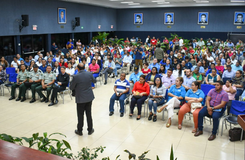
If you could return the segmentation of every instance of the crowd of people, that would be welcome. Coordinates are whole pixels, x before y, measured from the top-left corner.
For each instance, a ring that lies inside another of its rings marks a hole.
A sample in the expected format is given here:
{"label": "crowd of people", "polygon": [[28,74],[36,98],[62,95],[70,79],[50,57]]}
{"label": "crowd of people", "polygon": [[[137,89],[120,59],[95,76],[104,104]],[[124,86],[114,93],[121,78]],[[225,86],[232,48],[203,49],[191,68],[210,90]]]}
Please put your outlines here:
{"label": "crowd of people", "polygon": [[[86,46],[79,41],[74,45],[71,39],[67,44],[68,53],[63,53],[53,42],[51,52],[47,52],[45,56],[39,51],[36,55],[23,58],[17,53],[10,65],[2,56],[0,63],[0,84],[4,84],[7,79],[5,69],[9,67],[13,67],[18,75],[16,83],[12,85],[10,101],[16,98],[15,89],[19,86],[19,93],[16,101],[24,102],[26,99],[25,94],[27,89],[30,88],[32,92],[32,99],[30,103],[36,102],[35,93],[38,93],[41,98],[41,102],[48,102],[51,94],[51,101],[50,106],[58,103],[57,93],[65,89],[68,85],[74,75],[78,74],[78,64],[81,63],[85,67],[85,71],[92,73],[95,79],[104,76],[104,85],[106,85],[108,77],[114,78],[118,76],[118,71],[124,69],[125,73],[121,71],[119,79],[115,79],[114,92],[110,100],[109,111],[109,116],[114,115],[114,104],[115,100],[119,100],[120,106],[120,117],[124,116],[124,106],[128,97],[130,97],[130,111],[129,116],[133,117],[135,105],[138,109],[137,120],[141,119],[141,110],[144,103],[148,104],[149,113],[148,120],[157,121],[157,112],[162,112],[165,108],[168,112],[168,119],[166,127],[170,127],[173,117],[175,108],[181,107],[178,114],[178,128],[181,129],[184,115],[189,112],[193,112],[194,126],[193,133],[197,136],[202,135],[203,125],[203,117],[210,115],[213,119],[213,131],[208,140],[214,140],[218,127],[219,119],[223,114],[226,108],[228,115],[232,100],[245,100],[244,82],[245,60],[245,50],[243,42],[240,39],[236,44],[228,40],[224,41],[217,39],[213,41],[209,38],[206,45],[202,38],[199,40],[193,40],[185,44],[182,38],[179,39],[177,36],[173,39],[164,38],[163,43],[158,39],[148,36],[144,42],[141,40],[133,37],[129,40],[127,37],[123,44],[100,44],[97,40]],[[202,83],[215,86],[206,96],[200,88]],[[42,90],[47,90],[47,96],[43,95]],[[94,90],[95,86],[93,82],[91,86]],[[129,75],[129,80],[126,79],[126,75]]]}

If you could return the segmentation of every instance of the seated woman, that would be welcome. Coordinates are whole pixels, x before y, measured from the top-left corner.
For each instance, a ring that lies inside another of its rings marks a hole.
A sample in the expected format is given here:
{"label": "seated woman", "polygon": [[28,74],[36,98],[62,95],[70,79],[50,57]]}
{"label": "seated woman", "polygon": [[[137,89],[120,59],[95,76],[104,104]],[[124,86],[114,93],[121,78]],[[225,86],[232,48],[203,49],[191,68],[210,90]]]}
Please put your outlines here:
{"label": "seated woman", "polygon": [[182,69],[182,65],[181,64],[177,64],[176,66],[176,70],[173,70],[173,76],[178,77],[182,77],[186,74],[184,74],[184,70]]}
{"label": "seated woman", "polygon": [[227,104],[227,115],[229,115],[230,111],[231,103],[232,105],[232,100],[235,100],[235,96],[237,91],[235,86],[232,86],[232,80],[227,80],[225,84],[225,85],[222,86],[223,90],[227,92],[229,98],[229,102]]}
{"label": "seated woman", "polygon": [[219,59],[216,61],[217,63],[215,67],[218,71],[220,75],[222,75],[224,71],[224,67],[225,66],[221,65],[221,60]]}
{"label": "seated woman", "polygon": [[153,85],[155,81],[156,78],[160,77],[162,77],[158,74],[157,69],[156,67],[153,67],[151,73],[149,73],[146,77],[146,81],[149,85]]}
{"label": "seated woman", "polygon": [[145,62],[141,71],[142,71],[142,72],[145,76],[149,74],[151,71],[148,67],[150,65],[146,62]]}
{"label": "seated woman", "polygon": [[140,80],[135,83],[132,91],[133,96],[131,100],[130,108],[130,112],[129,116],[132,117],[135,106],[136,103],[137,105],[138,111],[138,115],[136,120],[140,120],[141,116],[141,113],[142,105],[145,101],[147,98],[149,94],[150,90],[149,84],[145,82],[145,75],[141,75],[140,78]]}
{"label": "seated woman", "polygon": [[[204,92],[200,89],[200,83],[196,81],[192,83],[191,89],[188,90],[185,96],[186,103],[180,108],[178,115],[178,129],[182,129],[182,122],[185,114],[192,111],[192,109],[191,105],[194,103],[201,103],[201,106],[203,106],[205,102],[204,101],[205,96]],[[193,114],[194,128],[192,132],[193,133],[195,133],[197,131],[198,125],[198,114],[202,107],[194,109],[194,112],[192,112]]]}
{"label": "seated woman", "polygon": [[199,67],[196,67],[193,72],[193,77],[195,78],[197,82],[202,83],[203,79],[202,73],[201,75],[199,72]]}
{"label": "seated woman", "polygon": [[161,65],[159,71],[159,75],[164,76],[166,74],[166,70],[165,65]]}
{"label": "seated woman", "polygon": [[60,66],[65,66],[67,69],[68,65],[67,62],[66,63],[62,57],[60,60],[59,66],[62,67]]}
{"label": "seated woman", "polygon": [[233,86],[235,86],[237,90],[235,97],[235,100],[239,100],[239,98],[243,91],[244,84],[243,75],[242,77],[242,72],[243,71],[240,70],[236,71],[235,77],[232,79],[232,81]]}
{"label": "seated woman", "polygon": [[179,107],[181,103],[184,99],[186,92],[185,88],[182,85],[183,81],[183,77],[177,77],[176,80],[175,85],[172,85],[169,90],[168,93],[168,102],[159,109],[157,110],[160,114],[164,108],[167,108],[168,112],[168,121],[166,125],[166,127],[170,127],[171,125],[171,119],[173,118],[174,112],[174,108]]}
{"label": "seated woman", "polygon": [[[99,77],[100,66],[97,64],[96,65],[96,60],[94,59],[92,59],[92,62],[89,66],[89,67],[88,71],[92,73],[94,77],[95,78]],[[95,87],[94,83],[92,83],[92,89],[96,88]]]}
{"label": "seated woman", "polygon": [[208,84],[215,85],[217,81],[219,81],[221,79],[219,75],[217,74],[217,70],[216,69],[212,69],[212,72],[209,74],[207,76],[205,80],[206,84]]}
{"label": "seated woman", "polygon": [[[156,79],[155,77],[154,85],[151,86],[150,95],[150,99],[149,97],[148,103],[150,114],[148,118],[149,121],[152,120],[152,115],[153,117],[153,122],[156,122],[157,120],[156,111],[157,113],[157,106],[164,104],[165,97],[166,91],[166,87],[163,85],[162,84],[161,78],[157,77]],[[154,116],[152,112],[152,107],[153,105],[154,114]]]}

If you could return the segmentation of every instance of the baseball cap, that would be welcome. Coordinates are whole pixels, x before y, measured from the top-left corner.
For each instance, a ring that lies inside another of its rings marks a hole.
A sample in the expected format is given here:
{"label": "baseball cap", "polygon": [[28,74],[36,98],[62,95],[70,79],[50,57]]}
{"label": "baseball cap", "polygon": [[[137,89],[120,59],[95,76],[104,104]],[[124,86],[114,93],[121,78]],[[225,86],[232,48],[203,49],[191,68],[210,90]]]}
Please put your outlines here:
{"label": "baseball cap", "polygon": [[39,68],[37,64],[35,64],[34,63],[33,68]]}
{"label": "baseball cap", "polygon": [[138,65],[137,67],[136,65],[134,68],[134,71],[138,71],[139,69]]}

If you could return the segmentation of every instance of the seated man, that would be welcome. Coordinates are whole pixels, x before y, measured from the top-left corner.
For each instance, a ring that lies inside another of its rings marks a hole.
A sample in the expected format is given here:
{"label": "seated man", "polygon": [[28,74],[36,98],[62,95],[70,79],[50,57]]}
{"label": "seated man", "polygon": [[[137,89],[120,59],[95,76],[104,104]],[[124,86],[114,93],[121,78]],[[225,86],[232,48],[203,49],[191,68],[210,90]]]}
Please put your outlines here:
{"label": "seated man", "polygon": [[184,81],[182,85],[186,90],[189,90],[191,87],[192,83],[196,81],[196,79],[192,76],[191,71],[190,69],[186,69],[186,74],[183,79],[184,79]]}
{"label": "seated man", "polygon": [[136,66],[134,68],[134,73],[131,74],[129,79],[130,87],[130,94],[132,94],[132,90],[134,85],[138,80],[139,82],[140,76],[144,73],[140,72],[139,73],[139,68],[140,67]]}
{"label": "seated man", "polygon": [[126,50],[125,49],[126,56],[124,56],[123,61],[123,66],[126,67],[127,67],[127,72],[125,73],[129,74],[130,68],[130,66],[132,62],[132,57],[128,51]]}
{"label": "seated man", "polygon": [[[42,81],[41,82],[41,86],[39,86],[35,88],[36,91],[39,95],[42,100],[40,101],[43,102],[48,103],[50,94],[52,89],[52,85],[53,85],[56,79],[56,74],[52,71],[50,70],[52,70],[51,66],[47,66],[46,71],[43,75]],[[42,90],[47,90],[47,97],[44,96],[42,92]]]}
{"label": "seated man", "polygon": [[21,66],[21,70],[18,74],[17,78],[17,82],[12,85],[11,90],[11,96],[9,100],[11,100],[15,99],[15,94],[16,88],[20,87],[19,88],[19,94],[17,99],[15,100],[17,101],[21,100],[21,97],[23,89],[24,84],[27,80],[27,78],[28,74],[26,70],[26,67],[23,63]]}
{"label": "seated man", "polygon": [[203,134],[203,118],[206,116],[211,116],[213,120],[213,128],[211,136],[207,139],[210,141],[214,140],[216,138],[216,134],[218,129],[219,124],[219,120],[222,116],[226,108],[225,109],[226,104],[229,100],[227,92],[222,89],[223,83],[222,81],[217,81],[215,87],[215,89],[211,89],[208,94],[206,98],[206,106],[199,112],[198,117],[198,129],[199,129],[195,134],[194,136],[198,136]]}
{"label": "seated man", "polygon": [[112,116],[114,113],[114,104],[115,100],[119,100],[120,104],[120,117],[123,117],[124,115],[124,100],[125,100],[127,95],[129,92],[130,85],[128,81],[124,78],[126,78],[126,74],[125,73],[121,73],[120,75],[120,79],[116,80],[114,87],[114,92],[115,92],[110,99],[110,103],[109,108],[110,113],[109,116]]}
{"label": "seated man", "polygon": [[162,77],[162,82],[164,86],[168,89],[173,85],[175,84],[175,79],[177,78],[172,75],[173,71],[172,69],[168,69],[167,74]]}
{"label": "seated man", "polygon": [[122,61],[121,57],[120,59],[120,54],[117,54],[117,57],[115,59],[115,65],[114,74],[117,78],[117,70],[120,69],[121,69]]}
{"label": "seated man", "polygon": [[6,73],[3,69],[3,67],[4,66],[0,65],[0,85],[4,83],[5,82],[7,78]]}
{"label": "seated man", "polygon": [[153,63],[150,64],[148,68],[149,68],[151,71],[153,67],[156,67],[157,68],[157,72],[159,72],[160,68],[160,64],[157,63],[157,59],[155,57],[153,60]]}
{"label": "seated man", "polygon": [[68,85],[69,81],[69,79],[70,79],[68,74],[64,71],[66,71],[66,67],[64,66],[61,67],[61,72],[58,76],[56,80],[56,82],[54,86],[53,87],[53,91],[51,97],[51,103],[47,106],[52,106],[58,103],[57,94],[57,92],[64,91]]}
{"label": "seated man", "polygon": [[26,100],[25,95],[27,89],[30,88],[31,88],[32,96],[32,100],[29,102],[32,103],[36,101],[35,98],[36,87],[40,86],[41,85],[40,81],[41,82],[43,74],[43,72],[39,69],[38,68],[37,64],[34,64],[33,66],[33,70],[29,72],[27,80],[28,83],[25,83],[24,87],[23,85],[23,90],[22,94],[23,98],[22,101],[25,101]]}
{"label": "seated man", "polygon": [[235,77],[236,71],[232,70],[232,69],[231,65],[227,65],[226,68],[227,66],[227,70],[224,71],[222,75],[222,78],[224,82],[224,84],[226,80],[223,79],[231,79]]}
{"label": "seated man", "polygon": [[[44,74],[46,71],[47,66],[46,65],[46,60],[44,59],[42,59],[42,64],[39,68]],[[52,67],[52,66],[51,65],[51,67]]]}
{"label": "seated man", "polygon": [[[105,61],[104,66],[105,69],[104,70],[102,73],[105,75],[105,81],[104,85],[108,84],[107,83],[108,74],[114,73],[113,72],[113,71],[115,68],[115,63],[113,62],[111,56],[108,61]],[[114,78],[113,76],[112,78]]]}
{"label": "seated man", "polygon": [[198,61],[197,65],[192,67],[191,71],[195,71],[193,70],[197,67],[199,67],[199,73],[203,75],[201,76],[205,76],[205,71],[203,65],[202,67],[202,62],[200,61]]}

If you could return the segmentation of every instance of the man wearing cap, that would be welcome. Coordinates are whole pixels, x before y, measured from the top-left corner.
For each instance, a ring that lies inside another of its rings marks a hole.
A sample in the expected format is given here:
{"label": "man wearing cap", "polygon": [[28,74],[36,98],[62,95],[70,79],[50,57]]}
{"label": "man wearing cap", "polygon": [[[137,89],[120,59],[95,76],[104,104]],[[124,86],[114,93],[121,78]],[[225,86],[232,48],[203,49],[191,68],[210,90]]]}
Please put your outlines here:
{"label": "man wearing cap", "polygon": [[109,60],[105,61],[104,65],[104,69],[106,69],[101,73],[105,75],[105,81],[104,85],[108,84],[107,83],[108,73],[110,74],[113,73],[114,68],[115,70],[115,65],[114,60],[113,62],[111,57],[110,56]]}
{"label": "man wearing cap", "polygon": [[139,81],[140,77],[143,73],[141,72],[139,72],[139,68],[140,67],[136,66],[134,68],[134,73],[131,74],[129,79],[130,87],[130,93],[131,95],[134,84],[138,81]]}
{"label": "man wearing cap", "polygon": [[[52,85],[54,84],[56,78],[56,74],[52,71],[50,70],[52,70],[51,66],[47,66],[46,71],[43,75],[43,77],[41,81],[41,85],[35,88],[36,91],[39,95],[42,100],[40,101],[43,102],[47,103],[49,101],[49,97],[52,89]],[[44,96],[42,92],[42,90],[47,90],[47,97]]]}
{"label": "man wearing cap", "polygon": [[24,98],[20,101],[22,102],[26,100],[25,96],[27,88],[31,88],[32,96],[32,100],[29,102],[32,103],[36,101],[35,98],[35,92],[36,87],[40,86],[41,85],[40,81],[41,82],[43,74],[43,72],[39,69],[38,68],[37,64],[34,64],[33,66],[33,70],[29,72],[27,79],[27,81],[23,87],[22,95],[20,95]]}
{"label": "man wearing cap", "polygon": [[23,89],[21,88],[23,88],[24,84],[27,80],[28,71],[27,73],[26,69],[26,66],[23,64],[21,64],[21,70],[18,74],[17,78],[17,82],[12,85],[11,90],[11,96],[9,100],[11,100],[15,99],[15,94],[16,88],[20,87],[19,88],[19,95],[17,99],[15,100],[17,101],[21,100],[21,95],[22,95],[21,93]]}

